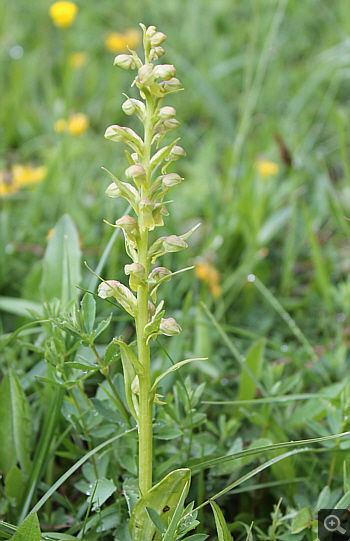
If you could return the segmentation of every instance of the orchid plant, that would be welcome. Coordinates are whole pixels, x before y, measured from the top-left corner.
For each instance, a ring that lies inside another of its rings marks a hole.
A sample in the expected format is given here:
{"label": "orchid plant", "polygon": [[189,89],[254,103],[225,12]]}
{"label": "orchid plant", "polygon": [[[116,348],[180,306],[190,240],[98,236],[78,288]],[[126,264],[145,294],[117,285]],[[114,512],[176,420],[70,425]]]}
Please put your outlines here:
{"label": "orchid plant", "polygon": [[[184,149],[178,145],[178,139],[165,146],[159,146],[165,135],[179,127],[175,109],[162,103],[167,96],[183,90],[181,83],[175,76],[176,72],[174,65],[154,63],[165,54],[162,45],[167,36],[152,26],[147,28],[141,23],[143,33],[144,63],[135,51],[115,57],[114,65],[124,69],[138,70],[133,83],[138,88],[141,100],[127,97],[121,108],[128,115],[136,115],[143,126],[142,137],[130,128],[113,125],[107,128],[105,136],[109,140],[127,145],[132,151],[125,150],[129,165],[124,174],[130,182],[122,180],[107,171],[112,180],[105,193],[112,198],[122,197],[128,201],[134,214],[120,217],[112,226],[123,229],[126,251],[132,262],[124,267],[125,273],[129,278],[129,287],[116,280],[102,281],[97,291],[101,298],[114,297],[124,310],[134,318],[137,342],[137,352],[118,337],[113,340],[120,347],[128,406],[138,428],[139,440],[139,486],[140,498],[131,515],[130,530],[133,540],[156,539],[161,532],[160,521],[168,527],[167,534],[173,539],[189,487],[190,473],[188,469],[175,470],[154,487],[152,482],[153,410],[154,403],[163,404],[157,391],[157,385],[164,376],[183,365],[196,359],[187,359],[178,363],[152,381],[150,350],[150,340],[160,335],[172,336],[181,333],[181,327],[173,317],[165,317],[164,301],[157,302],[158,289],[163,282],[170,280],[175,273],[166,267],[156,266],[158,258],[169,252],[177,252],[187,247],[186,241],[198,226],[183,235],[160,236],[151,242],[150,233],[163,225],[170,201],[165,199],[170,189],[183,181],[179,174],[168,171],[170,164],[185,155]],[[196,521],[192,518],[186,528],[193,529]]]}

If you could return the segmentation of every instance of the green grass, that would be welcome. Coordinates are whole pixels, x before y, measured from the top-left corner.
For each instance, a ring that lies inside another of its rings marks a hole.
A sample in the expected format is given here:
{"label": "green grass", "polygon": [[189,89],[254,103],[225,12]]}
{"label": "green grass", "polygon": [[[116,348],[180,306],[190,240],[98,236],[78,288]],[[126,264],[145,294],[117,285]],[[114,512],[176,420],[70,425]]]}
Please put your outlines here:
{"label": "green grass", "polygon": [[[7,346],[0,352],[4,416],[1,428],[7,439],[6,449],[18,446],[10,464],[1,463],[0,538],[9,539],[20,520],[36,505],[42,532],[64,532],[76,539],[84,526],[84,541],[124,539],[128,509],[122,490],[132,493],[137,475],[135,433],[115,439],[128,428],[118,410],[114,390],[125,400],[119,359],[109,369],[112,387],[103,378],[91,351],[57,324],[68,316],[51,298],[65,271],[58,267],[50,284],[40,289],[47,234],[64,214],[70,214],[79,233],[81,288],[96,293],[97,283],[83,262],[106,279],[121,279],[126,259],[122,237],[114,235],[107,258],[102,255],[114,231],[102,219],[113,222],[126,211],[126,203],[103,196],[109,180],[101,166],[121,175],[126,167],[122,150],[102,137],[109,124],[139,126],[121,111],[122,93],[128,91],[132,75],[112,67],[114,55],[104,49],[105,34],[152,23],[168,35],[166,63],[174,63],[186,92],[175,95],[172,101],[181,123],[181,143],[188,155],[178,166],[185,181],[173,191],[172,215],[167,219],[164,234],[182,234],[200,221],[202,225],[189,241],[189,251],[165,257],[162,263],[174,271],[205,260],[218,268],[222,295],[214,298],[207,283],[200,281],[191,270],[163,285],[162,296],[184,331],[179,337],[159,340],[174,363],[190,357],[210,357],[205,363],[192,363],[161,381],[167,406],[157,406],[155,418],[155,478],[157,482],[176,466],[194,468],[188,502],[195,500],[195,508],[230,486],[232,491],[217,500],[236,539],[248,539],[307,540],[316,538],[315,524],[297,513],[309,507],[315,519],[321,493],[323,508],[349,505],[349,437],[324,440],[277,462],[285,449],[250,453],[255,447],[336,435],[349,430],[350,387],[348,346],[350,307],[349,263],[350,195],[348,96],[350,9],[345,1],[329,5],[319,0],[173,1],[120,4],[108,0],[80,2],[75,25],[63,32],[53,26],[48,14],[50,2],[17,0],[3,7],[1,42],[2,106],[0,112],[0,171],[17,163],[47,166],[46,180],[0,199],[0,333]],[[111,324],[96,340],[97,355],[102,356],[114,336],[123,335],[129,343],[135,338],[129,316],[98,298],[96,325],[112,315]],[[54,122],[72,112],[82,112],[90,116],[89,131],[77,137],[54,133]],[[96,478],[112,480],[115,490],[99,510],[90,510]],[[155,378],[172,365],[157,341],[152,346]],[[199,510],[199,531],[215,536],[214,518],[206,505]],[[278,163],[279,175],[262,178],[254,165],[261,158]],[[87,64],[77,71],[68,64],[70,52],[86,52]],[[70,384],[61,379],[65,361],[85,363],[91,370],[67,368]],[[260,343],[265,345],[262,361],[250,359],[248,371],[243,360]],[[13,401],[28,414],[20,425],[11,424]],[[10,340],[9,335],[36,318],[24,310],[40,306],[40,318]],[[276,137],[277,133],[292,157],[292,165],[285,164]],[[23,47],[21,59],[11,58],[14,46]],[[22,440],[26,442],[27,456],[17,455]],[[236,460],[214,460],[239,453]],[[116,438],[102,450],[104,440]],[[49,302],[43,307],[43,290]]]}

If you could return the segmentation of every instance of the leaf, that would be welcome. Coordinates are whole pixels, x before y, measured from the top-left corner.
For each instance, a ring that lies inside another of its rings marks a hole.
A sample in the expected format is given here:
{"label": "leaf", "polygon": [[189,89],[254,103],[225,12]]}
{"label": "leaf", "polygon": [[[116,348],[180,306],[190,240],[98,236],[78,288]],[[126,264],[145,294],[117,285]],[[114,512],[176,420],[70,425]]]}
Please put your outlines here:
{"label": "leaf", "polygon": [[92,402],[94,407],[99,414],[111,422],[116,423],[120,422],[120,417],[118,418],[115,411],[114,411],[109,407],[105,404],[105,402],[96,398],[90,398],[91,402]]}
{"label": "leaf", "polygon": [[9,371],[2,383],[0,389],[0,432],[1,436],[0,457],[0,469],[6,474],[19,462],[24,472],[28,473],[30,469],[30,455],[29,440],[31,427],[29,405],[18,380],[13,372]]}
{"label": "leaf", "polygon": [[109,314],[111,315],[105,320],[101,321],[95,331],[93,331],[92,336],[93,340],[99,336],[109,325],[113,314]]}
{"label": "leaf", "polygon": [[94,298],[91,294],[86,293],[83,298],[81,304],[82,312],[82,316],[86,332],[89,336],[92,333],[94,325],[96,313],[96,302]]}
{"label": "leaf", "polygon": [[216,527],[218,535],[218,541],[234,541],[229,531],[225,520],[220,508],[219,507],[216,502],[209,500],[209,502],[212,508],[215,520]]}
{"label": "leaf", "polygon": [[105,353],[104,358],[103,364],[104,362],[104,366],[109,366],[118,355],[120,350],[120,346],[113,341],[107,346]]}
{"label": "leaf", "polygon": [[28,516],[22,524],[21,524],[12,538],[12,541],[41,541],[41,535],[39,522],[36,512]]}
{"label": "leaf", "polygon": [[123,493],[127,503],[128,507],[129,514],[131,517],[131,514],[135,506],[139,499],[139,494],[138,481],[135,479],[131,478],[129,479],[125,479],[124,483],[123,484]]}
{"label": "leaf", "polygon": [[135,506],[130,518],[129,529],[131,537],[133,541],[141,541],[148,540],[157,541],[161,539],[161,536],[147,514],[146,507],[151,507],[160,517],[163,522],[164,526],[167,526],[169,518],[172,518],[185,487],[188,489],[190,481],[190,469],[180,469],[172,472],[156,485],[143,497],[138,502]]}
{"label": "leaf", "polygon": [[[245,363],[249,368],[251,372],[255,377],[258,381],[260,379],[264,350],[266,342],[266,338],[263,338],[253,344],[249,349],[247,353]],[[251,400],[255,396],[256,390],[256,386],[255,382],[245,370],[241,370],[240,383],[239,387],[238,400]]]}
{"label": "leaf", "polygon": [[102,505],[116,490],[113,480],[109,480],[105,478],[100,478],[102,479],[98,479],[97,486],[93,498],[92,503],[93,501],[93,506],[92,510],[97,511]]}
{"label": "leaf", "polygon": [[195,361],[204,361],[208,359],[206,358],[190,358],[192,359],[187,359],[177,363],[173,365],[162,374],[156,378],[151,390],[155,392],[158,384],[165,376],[172,372],[177,370],[182,366],[188,363]]}
{"label": "leaf", "polygon": [[137,427],[135,427],[113,437],[99,445],[87,453],[80,459],[63,475],[58,479],[35,505],[32,511],[35,512],[39,511],[42,507],[65,481],[86,462],[89,458],[97,453],[115,441],[119,439],[125,435],[135,431]]}
{"label": "leaf", "polygon": [[18,507],[20,502],[23,495],[24,487],[24,482],[22,473],[16,465],[7,473],[5,480],[5,494],[7,499],[11,505]]}
{"label": "leaf", "polygon": [[137,375],[142,376],[143,376],[144,372],[144,369],[137,357],[132,350],[131,347],[121,340],[114,338],[113,341],[120,346],[120,347],[127,357],[129,361],[133,366]]}
{"label": "leaf", "polygon": [[0,299],[0,311],[11,313],[23,317],[32,318],[32,317],[28,310],[32,310],[43,316],[43,308],[41,304],[30,300],[19,298],[15,298],[11,297],[1,296]]}
{"label": "leaf", "polygon": [[320,509],[324,509],[328,508],[328,504],[330,500],[331,492],[329,487],[325,486],[321,492],[319,496],[314,510],[314,514],[316,514]]}
{"label": "leaf", "polygon": [[160,517],[157,513],[156,511],[149,507],[145,507],[147,513],[155,526],[160,533],[163,534],[167,531]]}
{"label": "leaf", "polygon": [[61,300],[64,307],[72,300],[76,300],[77,296],[77,291],[76,287],[80,282],[81,276],[80,271],[81,253],[78,232],[72,219],[67,213],[56,223],[53,234],[48,243],[43,260],[43,275],[40,287],[45,300],[50,300],[55,297]]}
{"label": "leaf", "polygon": [[349,507],[350,505],[350,491],[344,494],[344,495],[336,504],[334,508],[337,509],[344,509]]}
{"label": "leaf", "polygon": [[163,538],[163,541],[174,541],[175,535],[183,510],[184,504],[189,488],[189,480],[184,487],[176,507],[175,511],[168,527],[166,533]]}
{"label": "leaf", "polygon": [[309,526],[311,521],[312,521],[312,514],[310,506],[309,506],[305,508],[304,508],[299,511],[295,517],[292,522],[292,526],[291,533],[294,534],[298,533],[302,531]]}

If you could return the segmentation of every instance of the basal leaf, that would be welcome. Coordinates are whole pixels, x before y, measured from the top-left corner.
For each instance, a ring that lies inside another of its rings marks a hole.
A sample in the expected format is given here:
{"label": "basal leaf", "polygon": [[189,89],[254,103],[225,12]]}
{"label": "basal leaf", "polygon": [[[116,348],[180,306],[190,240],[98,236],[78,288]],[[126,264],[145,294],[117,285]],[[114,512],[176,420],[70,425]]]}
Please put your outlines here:
{"label": "basal leaf", "polygon": [[172,472],[156,485],[143,497],[138,502],[135,506],[130,518],[129,529],[131,537],[133,541],[142,541],[147,540],[160,541],[161,535],[147,514],[146,507],[151,507],[160,517],[165,527],[167,527],[169,519],[173,517],[175,511],[185,487],[189,488],[190,480],[190,469],[180,469]]}
{"label": "basal leaf", "polygon": [[[263,356],[266,340],[267,339],[263,338],[253,344],[248,351],[246,356],[245,365],[248,366],[253,375],[259,380],[260,378]],[[256,390],[256,384],[245,370],[241,371],[239,390],[238,397],[239,400],[250,400],[254,398]]]}

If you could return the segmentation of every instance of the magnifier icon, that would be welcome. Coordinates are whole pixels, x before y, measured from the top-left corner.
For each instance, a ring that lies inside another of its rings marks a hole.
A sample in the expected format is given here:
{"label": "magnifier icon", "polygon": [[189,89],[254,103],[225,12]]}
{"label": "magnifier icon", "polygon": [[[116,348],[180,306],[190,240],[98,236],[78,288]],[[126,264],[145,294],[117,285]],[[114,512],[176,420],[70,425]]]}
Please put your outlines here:
{"label": "magnifier icon", "polygon": [[337,531],[342,534],[346,534],[346,530],[341,526],[340,525],[340,518],[335,515],[331,514],[326,517],[324,521],[324,528],[330,532],[334,532]]}

